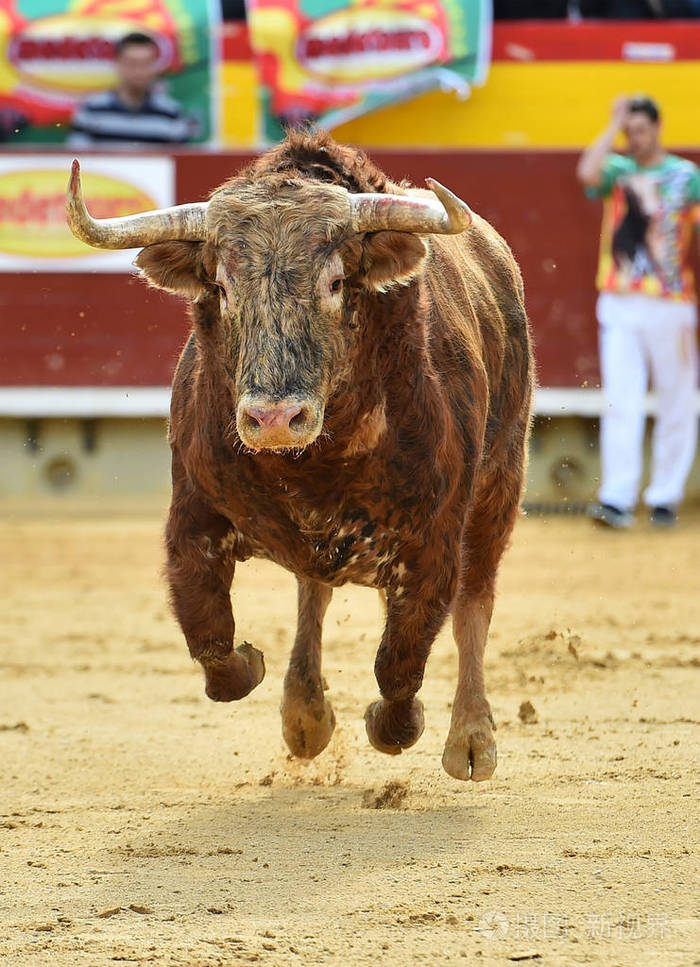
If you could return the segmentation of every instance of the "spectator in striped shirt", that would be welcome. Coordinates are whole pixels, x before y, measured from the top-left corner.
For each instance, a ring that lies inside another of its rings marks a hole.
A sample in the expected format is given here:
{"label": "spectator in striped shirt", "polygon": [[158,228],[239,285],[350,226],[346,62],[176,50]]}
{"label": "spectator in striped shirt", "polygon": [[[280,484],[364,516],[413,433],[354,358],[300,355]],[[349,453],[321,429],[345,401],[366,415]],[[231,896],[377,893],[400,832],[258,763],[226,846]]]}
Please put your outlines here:
{"label": "spectator in striped shirt", "polygon": [[187,142],[197,135],[199,126],[196,119],[185,114],[175,100],[159,92],[156,87],[159,70],[159,49],[153,38],[144,33],[134,32],[123,37],[117,44],[116,66],[119,78],[118,87],[89,97],[78,109],[72,119],[72,132],[67,143],[77,147],[107,145],[115,147],[120,144],[125,146]]}

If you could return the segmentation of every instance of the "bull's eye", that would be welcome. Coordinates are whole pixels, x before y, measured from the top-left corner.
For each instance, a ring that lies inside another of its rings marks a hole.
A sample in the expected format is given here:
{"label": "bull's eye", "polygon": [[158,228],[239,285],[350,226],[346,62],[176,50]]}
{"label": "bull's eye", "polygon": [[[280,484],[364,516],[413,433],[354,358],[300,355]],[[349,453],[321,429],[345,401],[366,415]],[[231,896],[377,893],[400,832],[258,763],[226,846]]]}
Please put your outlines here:
{"label": "bull's eye", "polygon": [[336,294],[340,293],[342,290],[344,281],[343,277],[337,277],[330,282],[329,288],[331,293]]}

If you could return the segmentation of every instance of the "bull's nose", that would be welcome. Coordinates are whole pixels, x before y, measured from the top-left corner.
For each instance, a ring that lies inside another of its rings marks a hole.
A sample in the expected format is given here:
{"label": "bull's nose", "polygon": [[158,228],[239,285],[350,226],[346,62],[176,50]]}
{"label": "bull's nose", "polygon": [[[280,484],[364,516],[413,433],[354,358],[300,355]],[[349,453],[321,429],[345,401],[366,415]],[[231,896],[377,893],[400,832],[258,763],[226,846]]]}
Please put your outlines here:
{"label": "bull's nose", "polygon": [[273,401],[245,395],[240,401],[237,411],[237,427],[240,438],[245,445],[253,449],[279,449],[303,447],[314,440],[318,434],[322,420],[322,412],[311,401],[287,398],[280,401]]}
{"label": "bull's nose", "polygon": [[267,407],[250,405],[242,407],[242,414],[258,424],[261,428],[272,428],[277,427],[288,428],[293,420],[303,412],[302,404],[295,403],[281,403]]}

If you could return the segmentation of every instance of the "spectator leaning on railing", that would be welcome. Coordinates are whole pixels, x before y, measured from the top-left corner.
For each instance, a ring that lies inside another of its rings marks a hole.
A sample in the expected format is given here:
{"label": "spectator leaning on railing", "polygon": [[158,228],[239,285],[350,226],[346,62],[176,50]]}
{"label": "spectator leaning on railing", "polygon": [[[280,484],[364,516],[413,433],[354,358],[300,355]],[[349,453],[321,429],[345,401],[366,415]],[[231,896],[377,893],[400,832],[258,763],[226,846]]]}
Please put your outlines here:
{"label": "spectator leaning on railing", "polygon": [[[620,98],[615,102],[610,125],[582,155],[577,171],[589,197],[606,199],[598,271],[601,374],[606,403],[601,420],[601,484],[598,504],[591,513],[598,522],[613,527],[628,527],[632,522],[642,473],[642,447],[645,419],[644,401],[649,375],[657,394],[658,409],[654,431],[652,477],[643,499],[650,510],[652,524],[673,525],[693,459],[697,436],[695,401],[698,371],[695,283],[690,262],[690,245],[700,225],[700,172],[692,162],[665,152],[660,143],[660,118],[658,106],[648,97]],[[628,154],[611,153],[618,133],[625,133]]]}
{"label": "spectator leaning on railing", "polygon": [[112,146],[141,144],[185,143],[198,135],[198,123],[196,119],[185,114],[178,102],[157,90],[158,68],[158,48],[153,38],[143,33],[134,32],[122,37],[117,46],[116,67],[119,79],[118,87],[92,96],[81,105],[73,117],[69,144],[78,147],[101,145]]}

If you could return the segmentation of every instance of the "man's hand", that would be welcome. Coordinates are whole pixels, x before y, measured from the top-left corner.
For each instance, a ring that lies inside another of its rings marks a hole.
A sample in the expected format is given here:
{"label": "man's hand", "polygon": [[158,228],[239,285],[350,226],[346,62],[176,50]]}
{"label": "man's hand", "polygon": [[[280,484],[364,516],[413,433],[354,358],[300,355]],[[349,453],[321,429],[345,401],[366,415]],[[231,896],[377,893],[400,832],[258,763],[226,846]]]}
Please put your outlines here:
{"label": "man's hand", "polygon": [[614,127],[616,132],[622,129],[627,118],[629,108],[630,98],[626,95],[621,95],[616,98],[613,104],[611,115],[611,127]]}

